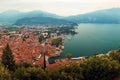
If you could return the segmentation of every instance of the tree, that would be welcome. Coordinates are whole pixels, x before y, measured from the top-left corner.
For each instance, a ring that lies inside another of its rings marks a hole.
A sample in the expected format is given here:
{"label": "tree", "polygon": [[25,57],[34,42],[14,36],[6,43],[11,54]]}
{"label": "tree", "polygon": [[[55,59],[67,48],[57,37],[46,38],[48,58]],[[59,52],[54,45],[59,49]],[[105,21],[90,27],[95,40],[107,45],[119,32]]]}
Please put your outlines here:
{"label": "tree", "polygon": [[52,45],[56,45],[58,47],[61,43],[62,45],[62,38],[58,37],[60,38],[54,39],[52,41]]}
{"label": "tree", "polygon": [[0,38],[1,40],[2,36],[0,33]]}
{"label": "tree", "polygon": [[26,41],[26,39],[24,38],[21,40]]}
{"label": "tree", "polygon": [[59,78],[62,76],[58,70],[57,68],[52,69],[54,68],[48,68],[46,69],[46,73],[47,75],[49,80],[64,80]]}
{"label": "tree", "polygon": [[43,35],[40,35],[38,39],[39,41],[40,42],[41,42],[45,39]]}
{"label": "tree", "polygon": [[71,53],[67,53],[69,54],[66,54],[66,58],[71,59],[72,58],[72,54]]}
{"label": "tree", "polygon": [[43,69],[42,69],[39,67],[32,67],[24,68],[26,67],[21,67],[19,68],[15,71],[15,75],[18,80],[49,80],[47,79],[46,78],[46,74]]}
{"label": "tree", "polygon": [[46,60],[45,56],[45,52],[44,50],[43,57],[44,55],[43,67],[44,71],[46,68]]}
{"label": "tree", "polygon": [[114,60],[110,59],[106,57],[92,57],[88,59],[87,60],[80,64],[80,68],[81,66],[83,70],[82,73],[83,71],[84,80],[114,80],[115,77],[119,75],[120,75],[119,71],[120,73],[120,66],[118,62]]}
{"label": "tree", "polygon": [[83,80],[82,69],[79,65],[78,63],[70,63],[70,64],[60,67],[59,73],[60,71],[61,75],[64,75],[61,77],[67,78],[64,80]]}
{"label": "tree", "polygon": [[118,50],[116,51],[112,51],[109,55],[112,59],[118,61],[120,64],[120,51]]}
{"label": "tree", "polygon": [[0,80],[12,80],[11,77],[9,70],[5,68],[1,63],[0,66]]}
{"label": "tree", "polygon": [[5,67],[7,67],[10,71],[14,71],[15,69],[15,64],[14,57],[10,48],[8,44],[7,44],[3,50],[2,58],[2,62]]}

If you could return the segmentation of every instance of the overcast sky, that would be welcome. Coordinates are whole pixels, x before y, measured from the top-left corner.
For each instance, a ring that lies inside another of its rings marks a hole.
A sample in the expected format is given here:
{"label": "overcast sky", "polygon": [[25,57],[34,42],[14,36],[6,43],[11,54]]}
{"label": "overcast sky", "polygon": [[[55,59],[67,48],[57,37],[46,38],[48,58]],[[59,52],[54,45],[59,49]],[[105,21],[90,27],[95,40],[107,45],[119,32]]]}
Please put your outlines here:
{"label": "overcast sky", "polygon": [[102,9],[113,8],[120,7],[120,0],[0,0],[0,12],[6,11],[9,10],[17,10],[26,12],[29,11],[36,10],[40,10],[49,12],[64,16],[74,15],[76,14],[80,14],[93,11]]}

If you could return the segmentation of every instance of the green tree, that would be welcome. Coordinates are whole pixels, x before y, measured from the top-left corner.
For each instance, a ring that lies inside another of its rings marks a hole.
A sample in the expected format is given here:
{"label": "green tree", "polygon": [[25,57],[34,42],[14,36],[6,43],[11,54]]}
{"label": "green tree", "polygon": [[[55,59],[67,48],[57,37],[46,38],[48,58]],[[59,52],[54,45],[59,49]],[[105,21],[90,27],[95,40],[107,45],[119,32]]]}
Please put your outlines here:
{"label": "green tree", "polygon": [[26,73],[25,73],[27,68],[23,67],[18,67],[20,68],[17,68],[14,74],[15,74],[16,79],[21,80],[27,80],[27,78]]}
{"label": "green tree", "polygon": [[67,53],[69,54],[66,54],[66,58],[71,59],[73,57],[71,53]]}
{"label": "green tree", "polygon": [[62,80],[64,79],[60,79],[61,75],[58,69],[57,68],[55,69],[51,68],[47,68],[46,70],[46,74],[47,74],[49,80]]}
{"label": "green tree", "polygon": [[0,80],[11,80],[11,76],[9,70],[6,68],[1,64],[0,65]]}
{"label": "green tree", "polygon": [[7,67],[10,71],[14,71],[15,69],[15,64],[14,57],[10,48],[8,44],[7,44],[3,50],[2,58],[2,62],[5,67]]}
{"label": "green tree", "polygon": [[112,51],[109,55],[112,59],[118,61],[120,64],[120,51],[118,50],[114,51]]}
{"label": "green tree", "polygon": [[21,67],[22,68],[18,68],[15,73],[17,79],[22,80],[47,80],[46,77],[47,79],[46,74],[43,69],[42,69],[39,67],[31,67],[27,68]]}
{"label": "green tree", "polygon": [[40,43],[45,39],[43,35],[40,35],[38,39]]}
{"label": "green tree", "polygon": [[43,69],[45,70],[47,66],[46,67],[46,62],[45,51],[43,53],[44,58],[43,65]]}
{"label": "green tree", "polygon": [[60,76],[63,77],[64,79],[71,80],[83,80],[82,69],[79,65],[80,64],[75,63],[71,63],[67,65],[61,67],[59,71],[60,71],[61,75],[65,75],[64,76]]}
{"label": "green tree", "polygon": [[0,38],[1,40],[2,36],[0,33]]}
{"label": "green tree", "polygon": [[120,66],[118,62],[114,60],[110,59],[106,57],[94,57],[90,58],[82,63],[81,62],[80,67],[82,67],[83,71],[81,72],[83,72],[84,80],[114,80],[114,78],[120,74]]}
{"label": "green tree", "polygon": [[16,64],[16,68],[25,67],[26,68],[34,66],[33,65],[29,63],[25,62],[21,62],[23,63]]}
{"label": "green tree", "polygon": [[61,43],[62,45],[62,38],[58,37],[60,38],[54,39],[52,41],[52,45],[56,45],[58,47]]}

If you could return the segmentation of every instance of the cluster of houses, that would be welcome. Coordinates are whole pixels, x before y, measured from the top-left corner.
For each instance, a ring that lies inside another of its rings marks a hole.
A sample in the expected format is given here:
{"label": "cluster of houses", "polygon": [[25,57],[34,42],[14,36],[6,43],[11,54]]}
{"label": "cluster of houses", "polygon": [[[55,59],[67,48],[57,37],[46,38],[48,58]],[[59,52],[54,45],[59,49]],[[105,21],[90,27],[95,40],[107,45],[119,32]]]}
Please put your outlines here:
{"label": "cluster of houses", "polygon": [[[39,30],[38,28],[36,29],[37,28],[25,28],[21,29],[18,31],[11,31],[1,28],[0,29],[0,57],[1,57],[3,53],[3,49],[7,43],[8,43],[13,53],[16,64],[17,63],[25,62],[34,64],[39,65],[40,65],[43,63],[43,59],[42,52],[44,47],[46,51],[45,52],[46,55],[48,56],[52,54],[55,54],[56,52],[56,46],[52,46],[49,44],[45,44],[45,46],[41,45],[43,44],[38,41],[39,35],[36,35],[36,33],[33,33],[37,30],[37,31],[41,31],[40,35],[41,33],[43,36],[47,36],[49,34],[43,31],[46,29]],[[50,39],[49,37],[46,41],[47,43],[51,43],[53,39],[53,37],[57,37],[58,36],[54,33],[52,33]]]}
{"label": "cluster of houses", "polygon": [[[31,28],[27,27],[29,28],[21,28],[17,31],[11,31],[4,28],[0,28],[0,57],[2,56],[3,52],[3,50],[6,44],[10,44],[9,45],[12,51],[14,56],[15,62],[19,64],[20,63],[24,63],[22,62],[28,63],[35,64],[33,65],[38,65],[42,66],[42,65],[44,61],[43,51],[45,48],[45,54],[46,58],[47,66],[54,67],[56,67],[63,64],[67,64],[69,61],[65,59],[62,59],[60,62],[59,60],[57,61],[53,64],[49,64],[48,60],[50,57],[54,57],[59,56],[61,55],[62,51],[64,48],[64,46],[60,45],[61,46],[57,47],[54,45],[49,45],[51,44],[53,39],[60,37],[56,34],[60,31],[53,32],[55,33],[50,33],[49,35],[48,31],[48,27],[29,27]],[[48,37],[46,36],[50,35],[50,37],[46,39],[45,43],[47,43],[43,45],[42,46],[43,42],[39,42],[38,37],[39,39],[39,35],[43,35],[44,37]],[[79,61],[83,58],[79,57],[79,59],[74,58],[71,60],[77,62]],[[64,37],[62,34],[61,38],[62,36]],[[1,62],[1,57],[0,60]]]}

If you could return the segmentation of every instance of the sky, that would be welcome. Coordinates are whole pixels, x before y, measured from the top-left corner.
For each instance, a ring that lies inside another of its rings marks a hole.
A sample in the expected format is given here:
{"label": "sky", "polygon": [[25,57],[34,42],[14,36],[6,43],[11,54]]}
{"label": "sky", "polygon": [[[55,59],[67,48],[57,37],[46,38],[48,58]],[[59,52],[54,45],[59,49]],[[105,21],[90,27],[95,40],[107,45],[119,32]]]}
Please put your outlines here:
{"label": "sky", "polygon": [[66,16],[78,14],[81,14],[94,11],[97,10],[112,8],[117,8],[119,7],[120,9],[120,0],[0,0],[0,13],[8,10],[18,10],[24,12],[26,12],[36,10],[40,10],[48,12],[57,14],[62,16]]}

